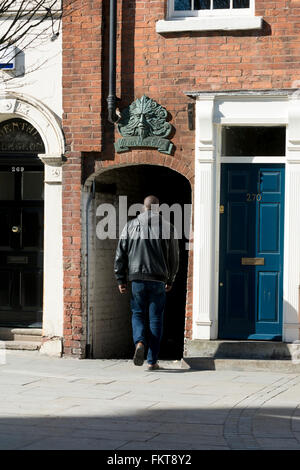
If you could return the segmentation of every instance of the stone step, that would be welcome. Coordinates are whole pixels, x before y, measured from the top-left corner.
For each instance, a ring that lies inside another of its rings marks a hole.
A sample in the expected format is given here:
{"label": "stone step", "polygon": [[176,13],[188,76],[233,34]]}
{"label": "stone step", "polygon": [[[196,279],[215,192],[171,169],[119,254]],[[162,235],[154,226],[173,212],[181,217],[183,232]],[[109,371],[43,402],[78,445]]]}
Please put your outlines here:
{"label": "stone step", "polygon": [[10,340],[6,341],[1,341],[0,345],[1,349],[14,350],[27,350],[31,351],[35,350],[39,350],[41,343],[40,343],[36,341],[13,341],[15,340],[9,341]]}
{"label": "stone step", "polygon": [[41,338],[40,336],[30,335],[14,335],[14,340],[17,341],[24,341],[39,342],[39,343],[41,342]]}
{"label": "stone step", "polygon": [[261,371],[268,370],[277,372],[296,373],[300,373],[300,341],[289,343],[266,341],[244,341],[222,340],[189,340],[185,346],[185,354],[181,364],[182,368],[188,368],[200,370],[232,370]]}
{"label": "stone step", "polygon": [[243,341],[229,340],[188,340],[185,345],[185,353],[184,357],[191,358],[198,357],[196,358],[233,359],[260,359],[285,360],[300,359],[300,341],[296,341],[292,343],[287,343],[276,341],[267,341],[247,340]]}
{"label": "stone step", "polygon": [[181,360],[181,368],[185,369],[206,370],[230,370],[255,372],[262,371],[288,373],[293,373],[297,374],[300,373],[300,363],[294,362],[290,360],[286,360],[242,359],[232,359],[202,358],[197,358],[185,358]]}
{"label": "stone step", "polygon": [[0,340],[5,341],[25,341],[40,342],[41,340],[42,333],[42,329],[38,328],[7,328],[1,327],[0,330]]}

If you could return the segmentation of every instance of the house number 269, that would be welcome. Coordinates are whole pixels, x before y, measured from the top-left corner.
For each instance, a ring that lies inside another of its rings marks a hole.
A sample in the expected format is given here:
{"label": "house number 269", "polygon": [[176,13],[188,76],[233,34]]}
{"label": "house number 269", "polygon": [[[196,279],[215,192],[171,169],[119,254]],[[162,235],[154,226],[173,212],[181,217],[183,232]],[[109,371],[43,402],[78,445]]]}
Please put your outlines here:
{"label": "house number 269", "polygon": [[24,167],[18,167],[12,166],[11,169],[12,172],[23,172],[25,170]]}
{"label": "house number 269", "polygon": [[256,201],[254,200],[261,201],[262,197],[261,194],[257,193],[259,194],[251,193],[247,193],[246,197],[246,201],[249,202]]}

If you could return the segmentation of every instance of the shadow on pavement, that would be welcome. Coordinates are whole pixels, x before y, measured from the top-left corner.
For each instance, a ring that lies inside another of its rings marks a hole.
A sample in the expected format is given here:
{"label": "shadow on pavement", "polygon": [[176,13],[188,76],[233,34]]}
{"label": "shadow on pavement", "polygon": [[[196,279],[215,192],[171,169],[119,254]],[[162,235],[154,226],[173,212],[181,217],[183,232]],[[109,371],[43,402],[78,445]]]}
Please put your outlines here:
{"label": "shadow on pavement", "polygon": [[293,408],[231,408],[227,407],[209,408],[188,407],[184,409],[162,407],[140,410],[141,404],[124,406],[124,402],[119,407],[117,401],[114,410],[105,410],[105,401],[99,399],[99,409],[94,408],[94,415],[90,416],[83,410],[87,405],[69,408],[62,413],[70,416],[19,417],[5,416],[0,417],[0,449],[15,450],[19,449],[38,450],[87,450],[91,449],[108,450],[215,450],[244,449],[300,450],[300,410]]}

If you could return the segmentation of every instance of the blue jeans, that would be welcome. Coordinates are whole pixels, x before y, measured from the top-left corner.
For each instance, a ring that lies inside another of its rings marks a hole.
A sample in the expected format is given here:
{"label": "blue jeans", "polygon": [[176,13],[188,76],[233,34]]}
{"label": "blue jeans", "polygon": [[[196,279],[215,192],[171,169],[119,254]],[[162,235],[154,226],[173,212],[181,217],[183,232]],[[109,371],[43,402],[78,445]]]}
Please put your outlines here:
{"label": "blue jeans", "polygon": [[[132,281],[132,294],[131,299],[132,321],[133,337],[134,345],[141,341],[146,346],[148,345],[147,363],[154,364],[157,362],[160,346],[163,330],[163,320],[166,298],[165,285],[163,282],[151,281]],[[149,312],[149,333],[147,336],[147,316]]]}

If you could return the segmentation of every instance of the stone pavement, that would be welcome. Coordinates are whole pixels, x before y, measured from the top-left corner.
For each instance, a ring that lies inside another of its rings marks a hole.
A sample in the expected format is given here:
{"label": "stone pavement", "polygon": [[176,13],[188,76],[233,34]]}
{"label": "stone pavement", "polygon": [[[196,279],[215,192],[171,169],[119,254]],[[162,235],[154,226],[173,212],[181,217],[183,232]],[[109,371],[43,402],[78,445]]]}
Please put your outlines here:
{"label": "stone pavement", "polygon": [[6,351],[6,363],[0,365],[0,449],[52,449],[156,450],[225,449],[300,449],[300,375],[269,372],[221,371],[200,371],[181,369],[179,362],[161,361],[162,371],[147,372],[146,366],[136,367],[129,360],[84,360],[48,358],[36,352],[16,351]]}

